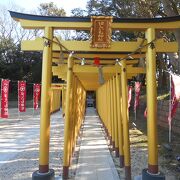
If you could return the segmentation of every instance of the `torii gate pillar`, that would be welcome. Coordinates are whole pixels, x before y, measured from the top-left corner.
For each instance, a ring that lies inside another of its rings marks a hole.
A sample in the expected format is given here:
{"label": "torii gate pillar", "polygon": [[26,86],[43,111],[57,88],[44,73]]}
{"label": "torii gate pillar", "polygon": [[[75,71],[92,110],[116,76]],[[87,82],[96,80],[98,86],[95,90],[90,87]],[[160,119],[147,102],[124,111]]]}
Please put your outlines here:
{"label": "torii gate pillar", "polygon": [[[39,157],[39,170],[34,172],[32,176],[32,180],[41,180],[39,179],[48,180],[54,180],[54,171],[53,169],[49,169],[49,149],[50,129],[50,98],[51,100],[50,93],[51,89],[52,71],[52,44],[50,41],[46,40],[44,42],[43,56],[42,75],[41,102],[40,126],[40,136]],[[53,38],[53,31],[52,27],[45,27],[44,32],[45,30],[44,34],[46,38],[51,39]]]}
{"label": "torii gate pillar", "polygon": [[142,172],[142,180],[165,180],[165,178],[164,174],[160,173],[158,169],[158,153],[157,132],[157,93],[156,72],[156,50],[155,45],[153,41],[155,40],[155,29],[153,28],[148,28],[146,32],[147,43],[153,42],[148,46],[146,54],[146,79],[147,87],[146,85],[147,91],[147,125],[148,145],[148,169],[144,169]]}

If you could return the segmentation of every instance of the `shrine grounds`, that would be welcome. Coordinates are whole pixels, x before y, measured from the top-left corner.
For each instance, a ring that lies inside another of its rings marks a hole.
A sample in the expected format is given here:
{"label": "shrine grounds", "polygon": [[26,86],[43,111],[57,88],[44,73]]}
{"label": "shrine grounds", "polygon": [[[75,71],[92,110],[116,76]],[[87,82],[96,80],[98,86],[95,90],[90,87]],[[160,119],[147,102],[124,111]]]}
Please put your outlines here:
{"label": "shrine grounds", "polygon": [[[33,108],[27,108],[27,112],[18,115],[17,108],[9,108],[9,115],[10,113],[9,119],[0,119],[0,180],[30,180],[32,173],[38,168],[39,144],[39,134],[40,110],[33,112]],[[147,167],[147,159],[148,155],[147,146],[147,142],[146,121],[141,113],[136,117],[138,117],[135,123],[134,120],[134,115],[131,111],[130,116],[130,120],[131,124],[136,123],[136,128],[133,124],[130,128],[131,150],[132,176],[139,175],[141,174],[142,169]],[[166,174],[167,180],[180,180],[180,172],[178,168],[180,163],[176,159],[179,154],[180,144],[180,137],[176,134],[172,134],[172,142],[171,149],[167,146],[168,138],[168,131],[162,128],[158,127],[159,145],[159,166],[160,170]],[[63,139],[64,133],[64,120],[62,117],[61,111],[51,114],[51,130],[50,153],[50,167],[54,169],[56,174],[56,179],[60,179],[62,174]],[[78,152],[79,148],[77,146],[73,161],[70,171],[70,178],[74,180],[78,159]],[[119,168],[119,159],[114,157],[114,152],[110,152],[112,156],[121,179],[124,180],[124,174],[123,170]],[[13,107],[12,103],[9,107]],[[17,103],[13,102],[14,106]],[[108,148],[111,150],[111,147]],[[78,142],[80,143],[80,139]]]}

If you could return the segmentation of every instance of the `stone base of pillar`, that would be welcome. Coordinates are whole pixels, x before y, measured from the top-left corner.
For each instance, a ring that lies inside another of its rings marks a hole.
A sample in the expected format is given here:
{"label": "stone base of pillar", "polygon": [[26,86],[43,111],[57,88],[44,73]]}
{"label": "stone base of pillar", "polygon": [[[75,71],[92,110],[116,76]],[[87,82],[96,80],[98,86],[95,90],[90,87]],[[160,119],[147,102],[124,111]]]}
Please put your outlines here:
{"label": "stone base of pillar", "polygon": [[119,157],[119,148],[117,147],[115,147],[115,157]]}
{"label": "stone base of pillar", "polygon": [[115,151],[115,143],[116,142],[112,141],[112,150]]}
{"label": "stone base of pillar", "polygon": [[131,180],[131,166],[125,166],[125,179],[127,180]]}
{"label": "stone base of pillar", "polygon": [[63,180],[64,180],[68,179],[69,173],[69,166],[63,166]]}
{"label": "stone base of pillar", "polygon": [[119,155],[120,168],[124,168],[124,155]]}
{"label": "stone base of pillar", "polygon": [[49,172],[45,173],[39,173],[39,170],[38,170],[34,172],[33,172],[32,176],[32,180],[55,180],[55,173],[53,169],[49,169]]}
{"label": "stone base of pillar", "polygon": [[152,174],[148,173],[148,169],[143,169],[142,172],[142,180],[165,180],[165,175],[161,172],[160,172],[157,174]]}

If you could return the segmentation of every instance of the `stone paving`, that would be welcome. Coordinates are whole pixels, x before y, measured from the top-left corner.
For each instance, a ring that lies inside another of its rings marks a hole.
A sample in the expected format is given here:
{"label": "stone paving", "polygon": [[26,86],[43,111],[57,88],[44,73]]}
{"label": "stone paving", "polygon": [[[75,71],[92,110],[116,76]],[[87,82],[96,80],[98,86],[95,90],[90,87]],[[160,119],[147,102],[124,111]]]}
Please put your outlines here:
{"label": "stone paving", "polygon": [[119,180],[119,177],[117,172],[113,161],[108,148],[107,142],[105,138],[99,118],[96,113],[94,108],[88,108],[86,112],[85,121],[84,123],[83,130],[82,138],[80,147],[79,158],[75,180]]}

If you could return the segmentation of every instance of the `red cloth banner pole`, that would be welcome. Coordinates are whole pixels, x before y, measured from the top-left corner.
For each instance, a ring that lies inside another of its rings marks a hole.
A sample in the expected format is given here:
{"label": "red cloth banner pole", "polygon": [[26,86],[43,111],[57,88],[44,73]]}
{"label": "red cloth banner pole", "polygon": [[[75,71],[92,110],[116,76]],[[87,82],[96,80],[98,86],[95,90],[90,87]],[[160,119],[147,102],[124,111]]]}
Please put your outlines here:
{"label": "red cloth banner pole", "polygon": [[139,105],[140,100],[139,99],[140,95],[141,83],[139,82],[135,82],[135,96],[134,107],[134,111],[136,111],[136,110]]}
{"label": "red cloth banner pole", "polygon": [[7,118],[9,117],[8,110],[8,100],[9,88],[9,84],[10,80],[2,79],[1,84],[1,118]]}
{"label": "red cloth banner pole", "polygon": [[169,131],[169,143],[171,142],[171,138],[172,122],[172,118],[175,116],[177,108],[178,108],[178,104],[180,99],[180,77],[176,75],[170,74],[170,84],[171,90],[170,94],[171,92],[170,97],[170,104],[168,117]]}
{"label": "red cloth banner pole", "polygon": [[18,81],[18,104],[19,112],[26,112],[26,82],[24,81]]}
{"label": "red cloth banner pole", "polygon": [[168,116],[168,120],[169,124],[171,124],[172,118],[175,116],[178,105],[178,103],[180,99],[180,77],[176,75],[171,74],[171,78],[172,76],[171,81],[171,108]]}
{"label": "red cloth banner pole", "polygon": [[33,106],[34,110],[37,110],[39,106],[38,101],[39,103],[41,89],[41,85],[39,84],[34,84],[33,87],[33,100],[34,102]]}
{"label": "red cloth banner pole", "polygon": [[130,108],[130,105],[132,97],[132,86],[128,86],[128,108]]}
{"label": "red cloth banner pole", "polygon": [[147,106],[144,112],[144,117],[147,118]]}

